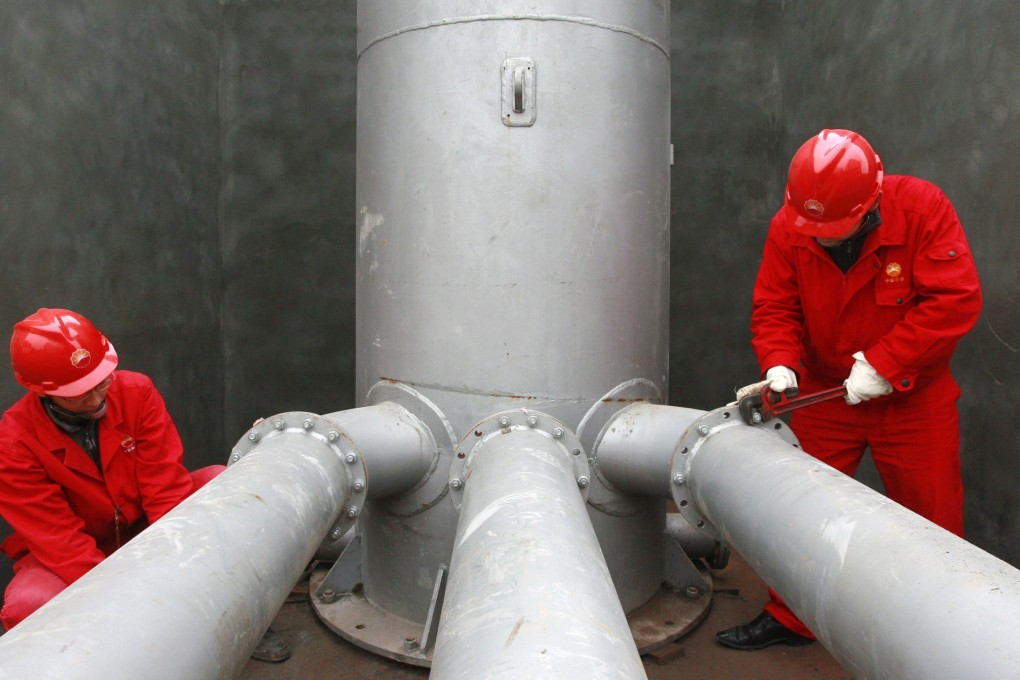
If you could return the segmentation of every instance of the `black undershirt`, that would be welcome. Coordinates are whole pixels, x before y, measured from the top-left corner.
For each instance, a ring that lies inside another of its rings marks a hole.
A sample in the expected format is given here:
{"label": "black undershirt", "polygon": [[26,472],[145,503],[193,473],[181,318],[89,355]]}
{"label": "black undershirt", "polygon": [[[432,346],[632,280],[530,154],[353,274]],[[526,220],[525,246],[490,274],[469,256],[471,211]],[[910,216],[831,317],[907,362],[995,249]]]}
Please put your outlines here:
{"label": "black undershirt", "polygon": [[99,420],[77,416],[55,405],[51,399],[43,396],[42,400],[47,413],[51,419],[60,429],[68,434],[86,452],[96,465],[98,470],[102,472],[100,458],[98,434]]}
{"label": "black undershirt", "polygon": [[882,224],[882,218],[877,206],[866,214],[863,227],[857,234],[835,246],[821,246],[845,275],[853,265],[860,257],[867,235]]}

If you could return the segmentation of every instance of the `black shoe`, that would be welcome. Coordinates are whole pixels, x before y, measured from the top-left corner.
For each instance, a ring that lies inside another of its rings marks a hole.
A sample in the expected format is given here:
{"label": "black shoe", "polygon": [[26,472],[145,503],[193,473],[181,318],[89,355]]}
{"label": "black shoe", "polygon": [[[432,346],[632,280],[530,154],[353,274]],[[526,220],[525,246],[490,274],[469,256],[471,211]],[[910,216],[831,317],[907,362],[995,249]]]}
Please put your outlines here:
{"label": "black shoe", "polygon": [[717,641],[726,647],[742,650],[757,650],[775,644],[785,644],[791,646],[803,646],[812,643],[814,639],[797,634],[787,628],[766,611],[762,613],[748,624],[734,627],[717,633]]}
{"label": "black shoe", "polygon": [[262,637],[251,655],[252,659],[268,662],[282,662],[288,659],[291,654],[290,649],[281,635],[270,628]]}

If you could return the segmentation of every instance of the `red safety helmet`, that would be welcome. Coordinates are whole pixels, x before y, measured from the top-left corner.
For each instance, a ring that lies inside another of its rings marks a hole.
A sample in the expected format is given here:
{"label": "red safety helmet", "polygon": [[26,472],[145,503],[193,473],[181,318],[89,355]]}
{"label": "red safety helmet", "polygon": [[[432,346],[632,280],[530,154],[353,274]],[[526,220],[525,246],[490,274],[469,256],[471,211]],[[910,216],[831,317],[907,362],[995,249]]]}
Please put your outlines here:
{"label": "red safety helmet", "polygon": [[15,377],[21,385],[34,392],[61,397],[73,397],[87,393],[110,375],[117,366],[118,360],[114,347],[104,335],[86,318],[70,310],[43,308],[16,324],[12,335],[10,351]]}
{"label": "red safety helmet", "polygon": [[839,129],[831,130],[825,129],[804,143],[793,157],[789,170],[783,210],[788,224],[798,231],[816,238],[837,238],[849,234],[861,221],[880,195],[884,172],[881,160],[866,140],[856,132]]}

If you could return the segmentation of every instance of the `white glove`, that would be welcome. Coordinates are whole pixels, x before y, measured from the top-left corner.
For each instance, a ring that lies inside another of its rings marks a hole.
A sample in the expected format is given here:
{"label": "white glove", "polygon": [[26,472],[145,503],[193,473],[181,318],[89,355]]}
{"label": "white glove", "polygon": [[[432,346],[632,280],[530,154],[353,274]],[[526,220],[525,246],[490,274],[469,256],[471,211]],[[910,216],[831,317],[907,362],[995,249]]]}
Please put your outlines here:
{"label": "white glove", "polygon": [[767,369],[765,377],[771,390],[775,392],[784,392],[788,389],[798,387],[798,382],[796,373],[789,367],[778,365]]}
{"label": "white glove", "polygon": [[855,405],[867,400],[892,393],[893,389],[890,383],[883,378],[870,364],[866,359],[863,353],[859,351],[852,355],[855,361],[850,374],[843,384],[847,388],[846,403],[850,405]]}

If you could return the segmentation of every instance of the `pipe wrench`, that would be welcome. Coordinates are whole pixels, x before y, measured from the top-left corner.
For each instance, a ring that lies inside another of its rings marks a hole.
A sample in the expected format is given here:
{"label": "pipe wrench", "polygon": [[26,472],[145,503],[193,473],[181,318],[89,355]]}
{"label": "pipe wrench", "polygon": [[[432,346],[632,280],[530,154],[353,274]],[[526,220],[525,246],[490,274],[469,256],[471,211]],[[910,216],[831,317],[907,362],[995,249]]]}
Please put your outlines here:
{"label": "pipe wrench", "polygon": [[758,392],[741,398],[738,403],[738,409],[741,416],[747,424],[752,425],[764,423],[775,418],[784,413],[801,408],[847,395],[846,386],[841,386],[806,395],[800,396],[798,388],[792,388],[782,392],[774,392],[767,384]]}

